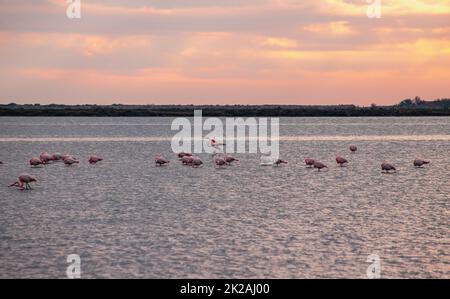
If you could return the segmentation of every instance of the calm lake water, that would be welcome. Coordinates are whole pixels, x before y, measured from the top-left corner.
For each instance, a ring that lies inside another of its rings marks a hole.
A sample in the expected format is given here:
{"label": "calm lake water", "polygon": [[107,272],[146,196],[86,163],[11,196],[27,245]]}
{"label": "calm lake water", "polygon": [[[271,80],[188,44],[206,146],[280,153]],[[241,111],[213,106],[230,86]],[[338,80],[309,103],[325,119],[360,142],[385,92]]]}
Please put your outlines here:
{"label": "calm lake water", "polygon": [[[380,255],[382,278],[450,278],[449,200],[450,196],[450,118],[437,118],[281,118],[280,153],[290,163],[283,167],[260,167],[258,154],[235,154],[241,161],[224,169],[214,169],[209,155],[200,155],[206,165],[197,169],[182,166],[171,152],[170,139],[176,132],[170,130],[171,118],[0,118],[0,186],[0,278],[65,278],[68,254],[80,254],[82,278],[365,278],[369,254]],[[70,153],[82,160],[79,165],[68,167],[58,163],[34,170],[29,167],[28,160],[43,151]],[[7,187],[23,171],[35,175],[39,181],[32,191],[23,192]],[[303,167],[304,156],[316,158],[330,167],[328,171],[320,172]],[[153,165],[153,155],[164,152],[172,161],[171,166],[158,168]],[[398,168],[397,174],[381,174],[380,165],[384,159],[392,163]],[[431,159],[431,164],[420,170],[411,166],[414,158]],[[336,167],[334,159],[337,154],[346,156],[351,163],[345,168]],[[87,160],[92,153],[102,156],[106,160],[97,165],[88,165]],[[350,154],[347,147],[355,143],[359,149],[356,154]]]}

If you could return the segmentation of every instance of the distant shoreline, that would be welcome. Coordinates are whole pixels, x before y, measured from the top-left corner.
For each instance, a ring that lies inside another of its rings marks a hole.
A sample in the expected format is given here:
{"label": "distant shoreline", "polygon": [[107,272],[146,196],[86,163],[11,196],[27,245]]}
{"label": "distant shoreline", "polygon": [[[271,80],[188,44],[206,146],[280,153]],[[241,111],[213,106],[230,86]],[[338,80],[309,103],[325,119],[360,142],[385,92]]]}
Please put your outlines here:
{"label": "distant shoreline", "polygon": [[418,98],[413,100],[407,99],[396,105],[362,107],[354,105],[315,106],[293,105],[61,105],[53,104],[49,105],[31,104],[27,105],[9,104],[0,104],[0,117],[8,116],[63,117],[165,117],[192,117],[195,110],[202,110],[203,116],[208,117],[357,117],[384,116],[388,117],[395,116],[450,116],[450,99],[444,99],[432,101],[423,101]]}

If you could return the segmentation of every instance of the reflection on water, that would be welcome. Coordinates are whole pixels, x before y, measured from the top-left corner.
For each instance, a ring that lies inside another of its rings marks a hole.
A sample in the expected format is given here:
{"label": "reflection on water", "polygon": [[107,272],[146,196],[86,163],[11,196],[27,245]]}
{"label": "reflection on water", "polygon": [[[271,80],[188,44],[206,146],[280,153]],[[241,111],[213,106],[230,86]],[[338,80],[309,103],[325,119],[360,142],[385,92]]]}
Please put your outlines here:
{"label": "reflection on water", "polygon": [[[364,136],[280,136],[279,141],[450,141],[450,135],[368,135]],[[0,142],[127,142],[138,142],[171,141],[173,137],[112,137],[96,136],[94,137],[40,137],[36,138],[30,137],[16,138],[12,137],[0,138]],[[258,141],[261,140],[265,141],[268,138],[262,137],[235,137],[234,140],[254,140]],[[184,142],[191,142],[197,140],[203,140],[200,138],[184,138]]]}
{"label": "reflection on water", "polygon": [[[259,167],[259,156],[250,154],[235,154],[240,161],[234,165],[223,169],[214,169],[210,155],[200,155],[205,163],[204,167],[196,169],[181,166],[170,150],[170,118],[82,118],[0,118],[0,181],[0,277],[65,277],[67,254],[80,254],[82,261],[82,277],[215,278],[278,278],[345,277],[364,278],[369,265],[366,260],[371,253],[381,257],[382,277],[433,277],[450,278],[449,231],[450,118],[361,118],[281,119],[280,153],[290,163],[282,167]],[[30,169],[26,161],[44,151],[70,153],[83,160],[78,166],[70,167],[55,163],[42,168]],[[38,177],[39,181],[32,192],[22,192],[5,187],[21,172],[28,172]],[[318,159],[330,167],[329,171],[319,172],[303,167],[302,160],[306,156]],[[164,153],[173,161],[169,167],[153,167],[152,160],[155,153]],[[381,175],[380,164],[384,159],[397,166],[398,174]],[[414,169],[411,162],[417,157],[430,159],[432,163],[423,169]],[[335,155],[344,155],[350,162],[346,168],[336,167],[334,161]],[[98,165],[88,165],[87,160],[94,153],[106,159]],[[349,141],[359,145],[356,155],[348,152]],[[372,125],[354,125],[366,122]]]}

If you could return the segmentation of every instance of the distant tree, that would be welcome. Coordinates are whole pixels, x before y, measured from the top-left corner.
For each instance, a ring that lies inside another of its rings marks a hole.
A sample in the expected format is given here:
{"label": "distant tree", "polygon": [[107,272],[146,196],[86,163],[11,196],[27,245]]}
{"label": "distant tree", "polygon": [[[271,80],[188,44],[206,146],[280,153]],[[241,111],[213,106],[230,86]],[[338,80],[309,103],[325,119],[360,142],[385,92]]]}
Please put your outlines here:
{"label": "distant tree", "polygon": [[414,99],[413,103],[415,104],[413,105],[420,105],[424,103],[426,101],[424,101],[418,96],[417,95]]}
{"label": "distant tree", "polygon": [[405,99],[401,101],[399,105],[400,106],[411,106],[413,105],[413,101],[410,99]]}

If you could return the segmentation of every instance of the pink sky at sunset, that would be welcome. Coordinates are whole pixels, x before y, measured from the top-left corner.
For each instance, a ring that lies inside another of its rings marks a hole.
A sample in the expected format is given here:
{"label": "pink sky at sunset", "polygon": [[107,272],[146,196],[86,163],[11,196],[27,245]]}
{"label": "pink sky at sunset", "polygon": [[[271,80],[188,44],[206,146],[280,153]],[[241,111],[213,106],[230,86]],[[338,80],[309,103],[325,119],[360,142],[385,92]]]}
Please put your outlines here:
{"label": "pink sky at sunset", "polygon": [[397,103],[402,99],[418,95],[425,99],[450,98],[450,0],[382,0],[382,19],[371,19],[366,16],[367,0],[134,0],[81,0],[81,19],[67,19],[66,14],[67,0],[0,0],[0,103],[21,103],[110,104],[114,103],[133,104],[356,104],[360,105]]}

